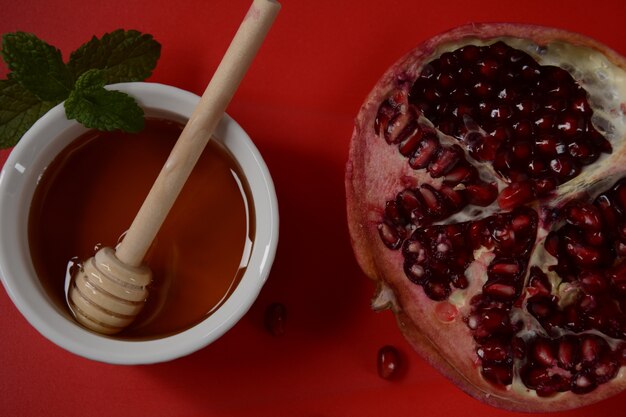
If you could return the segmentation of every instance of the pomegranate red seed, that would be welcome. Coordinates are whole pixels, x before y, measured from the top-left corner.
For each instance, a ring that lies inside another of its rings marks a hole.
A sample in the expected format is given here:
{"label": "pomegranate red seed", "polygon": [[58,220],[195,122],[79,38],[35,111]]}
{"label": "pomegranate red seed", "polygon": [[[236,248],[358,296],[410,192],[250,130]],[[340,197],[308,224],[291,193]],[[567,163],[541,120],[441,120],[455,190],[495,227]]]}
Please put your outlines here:
{"label": "pomegranate red seed", "polygon": [[400,192],[394,202],[406,215],[410,215],[415,209],[422,208],[423,204],[418,196],[419,194],[415,190],[407,189]]}
{"label": "pomegranate red seed", "polygon": [[600,218],[601,217],[608,228],[611,229],[617,227],[617,216],[618,214],[614,208],[613,204],[607,195],[602,194],[598,196],[594,202],[594,204],[599,210],[601,214]]}
{"label": "pomegranate red seed", "polygon": [[467,278],[463,275],[461,274],[454,274],[451,279],[451,282],[453,286],[460,289],[464,289],[469,286],[469,282]]}
{"label": "pomegranate red seed", "polygon": [[557,155],[557,148],[561,145],[555,136],[551,134],[542,134],[537,137],[534,144],[535,149],[539,154],[545,157],[552,157]]}
{"label": "pomegranate red seed", "polygon": [[595,248],[597,247],[586,246],[582,244],[569,242],[565,246],[565,251],[572,259],[576,264],[582,267],[593,267],[601,265],[605,260],[601,249]]}
{"label": "pomegranate red seed", "polygon": [[610,268],[607,275],[615,289],[622,293],[626,293],[626,261],[622,261]]}
{"label": "pomegranate red seed", "polygon": [[508,312],[503,309],[495,308],[479,312],[477,315],[473,316],[476,321],[476,326],[474,329],[474,337],[478,340],[482,340],[482,339],[497,335],[507,335],[511,333],[512,329]]}
{"label": "pomegranate red seed", "polygon": [[539,116],[534,120],[534,124],[536,128],[539,132],[550,132],[555,128],[556,124],[556,116],[550,113],[546,113]]}
{"label": "pomegranate red seed", "polygon": [[505,275],[518,275],[521,271],[520,265],[516,262],[512,261],[501,261],[499,262],[493,263],[490,265],[489,272],[490,274]]}
{"label": "pomegranate red seed", "polygon": [[578,361],[578,342],[576,337],[572,336],[565,336],[559,341],[558,348],[558,363],[560,367],[567,369],[573,369],[576,365]]}
{"label": "pomegranate red seed", "polygon": [[511,384],[513,376],[512,367],[509,365],[493,365],[484,365],[482,368],[481,373],[485,379],[493,383],[498,385],[502,385],[506,386]]}
{"label": "pomegranate red seed", "polygon": [[584,291],[589,294],[599,294],[605,291],[609,288],[607,280],[603,273],[596,271],[582,271],[579,276],[579,280]]}
{"label": "pomegranate red seed", "polygon": [[554,302],[551,298],[547,297],[541,297],[535,296],[528,300],[528,304],[527,307],[529,312],[534,316],[539,319],[544,319],[548,317],[556,310],[556,306]]}
{"label": "pomegranate red seed", "polygon": [[487,206],[497,199],[497,187],[493,184],[486,183],[481,181],[479,181],[473,184],[468,184],[465,189],[465,193],[468,201],[471,204],[479,206]]}
{"label": "pomegranate red seed", "polygon": [[453,74],[449,73],[441,73],[437,78],[438,84],[441,91],[448,92],[453,90],[455,85],[455,78]]}
{"label": "pomegranate red seed", "polygon": [[454,186],[460,183],[467,183],[475,180],[478,174],[476,168],[468,164],[464,164],[462,160],[455,168],[445,175],[444,179],[446,183]]}
{"label": "pomegranate red seed", "polygon": [[580,165],[570,157],[565,155],[562,155],[550,160],[549,167],[550,171],[562,182],[564,182],[578,175],[580,171]]}
{"label": "pomegranate red seed", "polygon": [[434,137],[430,135],[424,135],[422,141],[418,144],[416,149],[410,157],[409,162],[412,168],[417,169],[426,168],[431,160],[436,154],[439,148],[438,140]]}
{"label": "pomegranate red seed", "polygon": [[536,177],[540,176],[546,172],[547,172],[547,164],[542,159],[534,158],[528,163],[528,168],[527,170],[528,174],[532,176],[532,177]]}
{"label": "pomegranate red seed", "polygon": [[516,158],[519,163],[525,163],[529,161],[532,156],[532,152],[531,143],[524,141],[519,141],[521,142],[516,142],[512,144],[511,150],[513,154],[514,158]]}
{"label": "pomegranate red seed", "polygon": [[535,361],[543,366],[548,367],[554,365],[556,362],[556,360],[553,347],[549,340],[542,338],[538,338],[535,342],[532,353]]}
{"label": "pomegranate red seed", "polygon": [[452,188],[448,186],[442,186],[439,191],[442,195],[447,201],[453,212],[455,212],[463,208],[466,204],[465,198],[461,193],[456,191]]}
{"label": "pomegranate red seed", "polygon": [[385,217],[390,220],[391,223],[395,225],[405,225],[407,222],[406,218],[400,209],[395,201],[390,201],[386,203],[385,210]]}
{"label": "pomegranate red seed", "polygon": [[266,308],[264,320],[266,329],[274,336],[280,336],[284,335],[285,331],[285,325],[287,314],[286,308],[283,304],[275,302],[271,304]]}
{"label": "pomegranate red seed", "polygon": [[380,348],[377,355],[377,370],[380,377],[387,380],[393,379],[398,376],[400,368],[402,363],[400,353],[394,346],[387,345]]}
{"label": "pomegranate red seed", "polygon": [[596,383],[599,384],[605,383],[616,376],[618,371],[619,371],[620,365],[618,361],[611,358],[607,355],[600,360],[600,362],[593,367],[593,373]]}
{"label": "pomegranate red seed", "polygon": [[492,161],[496,158],[497,152],[501,145],[502,140],[494,134],[492,134],[485,136],[481,136],[469,145],[470,152],[472,157],[480,161]]}
{"label": "pomegranate red seed", "polygon": [[424,202],[427,210],[432,218],[440,218],[444,214],[445,210],[442,200],[438,192],[435,188],[428,184],[423,184],[420,189],[421,195]]}
{"label": "pomegranate red seed", "polygon": [[514,182],[502,191],[498,197],[498,203],[501,208],[505,210],[509,210],[531,201],[535,195],[533,185],[530,181],[524,181],[520,182]]}
{"label": "pomegranate red seed", "polygon": [[441,301],[447,299],[451,291],[450,283],[432,278],[423,283],[423,287],[424,291],[429,298],[436,301]]}
{"label": "pomegranate red seed", "polygon": [[500,363],[505,362],[511,359],[512,355],[510,345],[507,341],[499,339],[490,339],[479,345],[477,349],[477,353],[478,357],[482,359],[483,362],[493,362]]}
{"label": "pomegranate red seed", "polygon": [[583,137],[578,138],[573,140],[568,146],[568,152],[574,159],[579,160],[584,164],[590,164],[594,162],[599,156],[599,154],[591,143]]}
{"label": "pomegranate red seed", "polygon": [[428,167],[429,172],[433,178],[438,178],[448,173],[452,170],[462,157],[463,153],[462,149],[457,145],[450,147],[442,147],[434,159],[433,159]]}
{"label": "pomegranate red seed", "polygon": [[518,296],[517,292],[517,288],[513,285],[504,283],[496,282],[491,283],[487,282],[483,287],[483,293],[488,295],[492,297],[497,300],[508,301],[515,300]]}
{"label": "pomegranate red seed", "polygon": [[594,206],[590,204],[576,203],[571,203],[565,209],[565,217],[568,222],[573,225],[591,231],[598,231],[602,229],[603,225],[599,210]]}
{"label": "pomegranate red seed", "polygon": [[413,113],[397,113],[388,123],[384,132],[384,136],[387,142],[391,144],[399,143],[415,133],[417,129],[417,122]]}
{"label": "pomegranate red seed", "polygon": [[391,249],[395,249],[399,248],[402,243],[402,235],[397,228],[386,223],[381,223],[378,227],[380,237],[385,245]]}
{"label": "pomegranate red seed", "polygon": [[604,244],[605,242],[605,235],[603,231],[599,230],[597,231],[586,231],[584,235],[585,237],[585,241],[591,245],[596,246],[600,246]]}
{"label": "pomegranate red seed", "polygon": [[584,119],[577,116],[571,115],[566,114],[561,117],[557,125],[557,129],[563,133],[566,137],[572,137],[583,132],[584,127],[585,123]]}
{"label": "pomegranate red seed", "polygon": [[604,340],[597,337],[585,336],[581,342],[581,358],[584,362],[591,363],[595,362],[599,359],[602,352],[606,346]]}
{"label": "pomegranate red seed", "polygon": [[417,123],[415,123],[413,129],[409,130],[406,136],[399,145],[399,150],[401,154],[408,157],[413,154],[416,150],[419,144],[422,140],[422,132]]}

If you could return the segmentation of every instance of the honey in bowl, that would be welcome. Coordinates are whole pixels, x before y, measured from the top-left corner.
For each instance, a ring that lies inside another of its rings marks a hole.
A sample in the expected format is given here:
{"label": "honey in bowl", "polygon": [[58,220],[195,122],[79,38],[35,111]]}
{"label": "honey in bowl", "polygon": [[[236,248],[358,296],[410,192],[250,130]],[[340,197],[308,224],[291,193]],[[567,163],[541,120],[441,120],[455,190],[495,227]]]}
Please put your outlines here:
{"label": "honey in bowl", "polygon": [[[91,131],[84,134],[60,153],[44,172],[35,191],[30,210],[28,227],[30,251],[37,275],[50,298],[61,311],[71,315],[66,299],[66,273],[77,266],[75,260],[89,259],[100,246],[114,247],[120,236],[130,225],[171,150],[183,127],[180,123],[161,118],[148,118],[143,131],[137,134]],[[210,141],[196,165],[146,256],[145,260],[154,277],[146,304],[133,324],[114,337],[141,340],[163,337],[186,330],[204,319],[218,308],[234,290],[244,272],[253,240],[254,217],[249,188],[241,169],[229,152],[216,141]]]}

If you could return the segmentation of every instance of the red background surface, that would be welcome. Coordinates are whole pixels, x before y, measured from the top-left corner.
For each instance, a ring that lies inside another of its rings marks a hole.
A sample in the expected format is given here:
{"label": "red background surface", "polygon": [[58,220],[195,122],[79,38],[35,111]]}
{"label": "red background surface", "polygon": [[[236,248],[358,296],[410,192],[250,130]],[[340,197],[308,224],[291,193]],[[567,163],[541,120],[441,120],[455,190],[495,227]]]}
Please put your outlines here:
{"label": "red background surface", "polygon": [[[374,286],[364,278],[353,259],[345,223],[343,172],[354,117],[367,93],[389,65],[424,39],[458,24],[482,21],[514,21],[549,25],[586,33],[626,55],[626,8],[622,0],[561,2],[541,0],[526,0],[517,4],[500,0],[419,2],[412,0],[284,1],[280,15],[228,111],[248,131],[268,163],[277,188],[281,214],[280,245],[269,281],[249,313],[220,340],[196,353],[168,363],[146,366],[115,366],[89,361],[66,352],[40,336],[16,310],[2,288],[0,294],[0,416],[251,416],[304,416],[308,417],[404,415],[427,416],[504,416],[513,414],[490,408],[464,394],[413,353],[397,330],[391,312],[375,313],[368,308]],[[153,1],[0,0],[0,33],[20,30],[33,32],[62,50],[65,57],[89,38],[119,28],[134,29],[153,34],[163,47],[161,59],[151,81],[166,83],[201,94],[249,5],[249,0],[215,0]],[[406,375],[399,381],[388,382],[376,376],[376,351],[384,344],[395,344],[406,357]],[[284,302],[289,312],[285,336],[274,338],[263,329],[263,310],[272,301]],[[565,414],[573,416],[626,415],[626,392],[600,404]],[[6,157],[7,151],[0,152],[0,165]]]}

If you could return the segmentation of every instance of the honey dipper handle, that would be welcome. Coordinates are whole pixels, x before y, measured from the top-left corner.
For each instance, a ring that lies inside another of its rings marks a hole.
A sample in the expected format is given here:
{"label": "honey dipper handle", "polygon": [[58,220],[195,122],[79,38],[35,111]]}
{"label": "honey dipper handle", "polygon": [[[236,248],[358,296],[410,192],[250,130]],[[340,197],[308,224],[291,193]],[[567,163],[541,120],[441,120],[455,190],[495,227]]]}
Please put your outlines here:
{"label": "honey dipper handle", "polygon": [[151,189],[143,204],[122,241],[116,249],[116,257],[126,265],[137,266],[141,264],[145,255],[192,170],[220,120],[277,15],[281,6],[276,0],[254,0],[218,67]]}

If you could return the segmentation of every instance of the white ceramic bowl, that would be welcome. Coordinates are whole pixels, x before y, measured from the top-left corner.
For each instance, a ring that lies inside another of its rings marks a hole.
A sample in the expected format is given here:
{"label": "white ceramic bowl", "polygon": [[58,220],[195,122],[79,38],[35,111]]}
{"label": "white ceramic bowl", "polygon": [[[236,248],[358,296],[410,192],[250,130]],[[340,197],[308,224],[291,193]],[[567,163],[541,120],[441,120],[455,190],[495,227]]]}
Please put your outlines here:
{"label": "white ceramic bowl", "polygon": [[[260,154],[246,133],[233,119],[226,115],[220,123],[214,135],[232,154],[241,166],[250,186],[255,212],[255,239],[247,269],[235,291],[217,311],[195,326],[178,334],[154,340],[142,341],[126,341],[98,335],[84,329],[53,305],[37,277],[31,260],[27,235],[28,214],[32,197],[40,175],[57,154],[87,129],[77,123],[66,119],[63,107],[59,105],[51,110],[33,125],[13,150],[0,173],[0,276],[4,286],[13,302],[26,319],[45,337],[65,349],[83,357],[114,364],[142,364],[166,361],[191,353],[213,342],[226,332],[246,313],[257,297],[268,276],[275,254],[278,238],[278,205],[274,187],[269,171]],[[187,120],[199,99],[197,95],[169,86],[151,83],[124,83],[109,87],[132,95],[145,110],[147,115],[161,116],[170,113],[180,120]]]}

